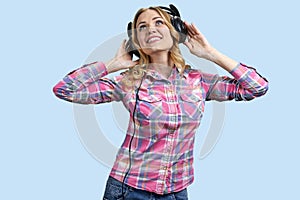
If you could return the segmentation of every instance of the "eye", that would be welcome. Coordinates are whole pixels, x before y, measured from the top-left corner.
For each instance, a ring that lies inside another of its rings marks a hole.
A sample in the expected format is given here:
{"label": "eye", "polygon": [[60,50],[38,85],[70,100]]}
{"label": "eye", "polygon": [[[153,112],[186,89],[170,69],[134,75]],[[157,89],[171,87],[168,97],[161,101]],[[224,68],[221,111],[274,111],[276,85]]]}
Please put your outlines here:
{"label": "eye", "polygon": [[163,24],[165,23],[161,20],[158,20],[154,23],[158,26]]}
{"label": "eye", "polygon": [[146,29],[146,25],[140,25],[138,28],[139,31],[142,31]]}

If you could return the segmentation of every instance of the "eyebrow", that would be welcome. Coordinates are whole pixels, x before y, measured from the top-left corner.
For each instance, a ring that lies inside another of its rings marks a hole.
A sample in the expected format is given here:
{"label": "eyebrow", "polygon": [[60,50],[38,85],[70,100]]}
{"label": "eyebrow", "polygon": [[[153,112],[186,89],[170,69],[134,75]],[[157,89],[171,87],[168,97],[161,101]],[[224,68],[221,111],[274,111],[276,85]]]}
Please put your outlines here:
{"label": "eyebrow", "polygon": [[[163,18],[158,16],[153,18],[152,17],[152,21],[158,19],[158,18],[162,19]],[[139,26],[140,24],[147,23],[145,21],[141,21],[137,26]]]}

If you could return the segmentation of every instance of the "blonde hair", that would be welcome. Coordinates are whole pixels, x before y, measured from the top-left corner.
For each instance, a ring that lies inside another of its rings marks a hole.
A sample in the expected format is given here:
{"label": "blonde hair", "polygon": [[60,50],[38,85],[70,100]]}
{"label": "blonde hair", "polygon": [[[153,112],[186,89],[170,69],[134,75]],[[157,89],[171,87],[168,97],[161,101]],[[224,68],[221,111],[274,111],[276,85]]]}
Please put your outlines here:
{"label": "blonde hair", "polygon": [[143,8],[139,9],[135,15],[133,22],[132,29],[133,27],[132,36],[132,40],[134,45],[138,51],[140,55],[139,61],[138,59],[139,64],[133,67],[127,71],[125,76],[124,77],[124,81],[127,86],[130,86],[135,85],[136,81],[141,79],[146,71],[146,66],[150,64],[150,56],[144,53],[140,47],[139,48],[139,43],[137,39],[136,24],[139,16],[144,12],[150,9],[156,11],[163,19],[166,25],[169,29],[172,37],[173,39],[173,45],[169,52],[169,57],[178,69],[182,75],[186,67],[185,61],[182,56],[181,52],[179,48],[179,34],[175,29],[171,23],[171,20],[170,15],[163,10],[159,7],[151,7],[147,8]]}

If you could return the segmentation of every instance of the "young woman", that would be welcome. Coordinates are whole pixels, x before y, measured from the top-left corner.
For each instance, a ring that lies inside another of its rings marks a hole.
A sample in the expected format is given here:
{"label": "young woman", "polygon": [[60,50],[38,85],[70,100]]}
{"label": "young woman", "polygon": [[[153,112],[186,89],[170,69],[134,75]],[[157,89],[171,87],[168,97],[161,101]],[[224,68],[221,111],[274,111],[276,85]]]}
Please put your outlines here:
{"label": "young woman", "polygon": [[[211,46],[195,25],[184,22],[188,35],[184,43],[192,54],[215,63],[230,73],[233,78],[203,73],[186,65],[179,49],[180,34],[176,31],[171,23],[172,16],[159,7],[141,8],[136,14],[133,23],[132,41],[139,54],[139,59],[133,62],[131,56],[126,50],[126,41],[123,42],[114,58],[107,62],[96,62],[85,65],[65,76],[53,89],[56,96],[67,101],[83,104],[95,104],[114,101],[121,101],[130,113],[130,119],[126,136],[120,148],[108,179],[103,199],[187,199],[187,188],[194,180],[193,164],[193,149],[195,133],[199,125],[204,111],[205,101],[211,100],[224,101],[229,100],[248,101],[265,94],[268,88],[268,81],[257,73],[255,69],[240,63],[224,55]],[[107,74],[122,70],[126,71],[112,79],[106,78]]]}

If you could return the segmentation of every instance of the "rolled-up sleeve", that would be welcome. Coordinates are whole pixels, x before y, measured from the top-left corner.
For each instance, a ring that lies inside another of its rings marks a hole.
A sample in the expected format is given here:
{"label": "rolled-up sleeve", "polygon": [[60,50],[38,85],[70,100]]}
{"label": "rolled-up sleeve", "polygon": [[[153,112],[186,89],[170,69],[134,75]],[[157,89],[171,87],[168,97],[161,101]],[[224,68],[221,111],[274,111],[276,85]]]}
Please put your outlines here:
{"label": "rolled-up sleeve", "polygon": [[202,74],[202,83],[204,88],[207,88],[206,100],[211,100],[224,101],[229,100],[244,101],[248,101],[253,99],[257,97],[263,96],[267,92],[268,88],[268,83],[267,79],[263,77],[257,72],[255,68],[250,67],[240,63],[238,66],[237,66],[230,72],[233,78],[225,76],[212,75],[208,74]]}
{"label": "rolled-up sleeve", "polygon": [[53,87],[53,91],[56,96],[61,99],[71,102],[82,104],[96,104],[114,101],[121,101],[123,94],[123,92],[118,83],[121,80],[122,76],[117,76],[113,79],[105,78],[108,73],[104,63],[100,62],[95,62],[93,63],[87,64],[73,71],[68,74],[60,81]]}

